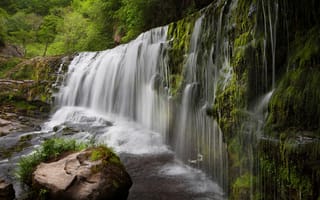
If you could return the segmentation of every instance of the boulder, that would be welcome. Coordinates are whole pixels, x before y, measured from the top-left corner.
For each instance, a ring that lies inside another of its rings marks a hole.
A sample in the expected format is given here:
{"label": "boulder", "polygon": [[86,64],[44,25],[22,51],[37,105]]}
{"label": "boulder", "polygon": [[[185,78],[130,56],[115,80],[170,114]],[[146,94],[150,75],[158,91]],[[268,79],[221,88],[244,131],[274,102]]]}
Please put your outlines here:
{"label": "boulder", "polygon": [[46,191],[46,199],[58,199],[81,200],[89,199],[94,200],[102,199],[107,200],[126,200],[132,183],[130,176],[125,170],[118,157],[112,153],[111,155],[102,157],[98,159],[92,159],[92,155],[95,149],[89,149],[80,152],[71,154],[53,162],[47,163],[43,163],[39,164],[33,174],[33,188],[40,191]]}
{"label": "boulder", "polygon": [[6,183],[4,180],[0,179],[0,200],[11,200],[15,198],[15,192],[12,184]]}

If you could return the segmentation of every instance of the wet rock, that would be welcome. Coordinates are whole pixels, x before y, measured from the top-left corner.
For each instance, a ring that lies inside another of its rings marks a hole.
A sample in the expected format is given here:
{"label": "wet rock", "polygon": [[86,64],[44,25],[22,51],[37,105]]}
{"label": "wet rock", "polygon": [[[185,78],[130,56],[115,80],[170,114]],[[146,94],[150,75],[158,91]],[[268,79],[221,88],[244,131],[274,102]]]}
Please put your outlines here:
{"label": "wet rock", "polygon": [[3,200],[11,200],[15,198],[15,192],[13,188],[13,185],[5,182],[4,180],[0,179],[0,199]]}
{"label": "wet rock", "polygon": [[69,127],[64,127],[66,128],[63,128],[61,132],[62,132],[62,135],[72,135],[77,133],[81,131],[81,130],[74,129]]}
{"label": "wet rock", "polygon": [[40,163],[33,174],[33,188],[37,190],[44,189],[47,191],[48,199],[63,199],[76,200],[89,199],[93,200],[98,199],[113,200],[124,200],[127,198],[132,182],[130,177],[119,160],[114,154],[98,159],[92,159],[93,152],[94,150],[87,150],[69,155],[57,161],[49,163]]}

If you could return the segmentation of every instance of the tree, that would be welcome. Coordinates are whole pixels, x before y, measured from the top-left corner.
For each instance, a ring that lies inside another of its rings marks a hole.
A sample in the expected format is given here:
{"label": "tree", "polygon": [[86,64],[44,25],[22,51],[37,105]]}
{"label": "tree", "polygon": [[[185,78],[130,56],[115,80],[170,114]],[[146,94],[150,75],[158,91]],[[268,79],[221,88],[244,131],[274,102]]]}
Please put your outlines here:
{"label": "tree", "polygon": [[44,48],[43,56],[46,56],[49,44],[53,42],[57,33],[57,26],[59,23],[61,19],[58,17],[54,15],[49,15],[45,17],[44,17],[43,21],[38,32],[38,38],[40,42],[45,44],[45,50]]}
{"label": "tree", "polygon": [[87,39],[88,35],[88,29],[89,25],[88,20],[83,17],[80,13],[76,12],[68,12],[64,17],[62,26],[57,27],[58,29],[58,34],[56,37],[55,41],[54,48],[58,49],[64,53],[72,53],[76,51],[81,51],[86,50]]}
{"label": "tree", "polygon": [[120,9],[121,5],[121,1],[117,0],[74,0],[72,5],[73,9],[82,14],[83,17],[87,19],[89,23],[89,27],[87,28],[88,38],[87,44],[88,50],[101,50],[107,48],[113,47],[115,43],[114,43],[113,39],[115,27],[117,26],[117,22],[116,11]]}

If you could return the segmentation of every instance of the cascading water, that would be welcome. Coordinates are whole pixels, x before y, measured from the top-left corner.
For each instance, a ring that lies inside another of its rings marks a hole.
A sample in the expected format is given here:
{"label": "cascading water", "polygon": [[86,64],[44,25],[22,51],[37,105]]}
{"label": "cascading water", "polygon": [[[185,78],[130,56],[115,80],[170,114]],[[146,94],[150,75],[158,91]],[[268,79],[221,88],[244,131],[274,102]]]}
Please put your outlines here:
{"label": "cascading water", "polygon": [[[130,154],[164,154],[169,151],[164,143],[171,139],[167,137],[169,128],[173,126],[173,138],[176,142],[173,148],[178,158],[191,165],[204,170],[220,184],[227,180],[225,175],[226,161],[225,149],[222,139],[222,134],[216,122],[206,115],[206,110],[196,102],[198,89],[197,78],[189,76],[191,83],[186,86],[181,106],[175,108],[181,112],[175,112],[170,104],[170,97],[167,90],[168,80],[166,50],[170,47],[167,38],[167,27],[159,27],[141,35],[135,40],[126,45],[122,45],[111,50],[93,53],[81,53],[70,64],[65,85],[61,87],[56,99],[57,106],[61,108],[54,114],[51,121],[46,124],[47,129],[64,126],[81,127],[87,123],[91,124],[91,129],[86,128],[82,129],[82,133],[72,137],[78,139],[95,140],[99,143],[106,143],[120,153],[124,152]],[[201,31],[201,17],[195,26],[190,53],[186,68],[191,70],[186,76],[197,73],[197,59],[199,46],[198,42]],[[222,192],[209,184],[210,188],[206,193],[214,199],[217,194],[221,196]],[[181,120],[175,125],[170,124],[170,120],[173,116]],[[170,163],[163,166],[170,171],[168,167],[177,165]],[[98,127],[99,131],[92,132],[93,127]],[[173,175],[178,172],[175,170],[169,173]],[[113,124],[101,129],[106,124]],[[198,179],[192,179],[196,184]],[[203,81],[208,83],[208,78]],[[201,178],[201,181],[209,182]],[[181,170],[181,166],[177,169]]]}
{"label": "cascading water", "polygon": [[[178,125],[174,128],[175,136],[175,141],[174,150],[181,159],[190,164],[203,170],[221,185],[227,189],[227,160],[226,147],[223,141],[222,133],[216,121],[207,115],[207,113],[214,101],[215,94],[218,83],[222,84],[228,82],[228,77],[225,73],[227,70],[228,57],[224,54],[224,38],[220,39],[221,33],[217,35],[217,42],[213,43],[211,48],[204,50],[202,46],[206,41],[200,36],[204,34],[212,34],[211,31],[215,31],[210,23],[204,22],[204,16],[201,16],[196,22],[191,37],[190,48],[185,67],[185,75],[186,85],[183,92],[180,110],[175,117],[178,121]],[[220,33],[222,24],[221,25],[222,15],[216,29]],[[221,56],[221,60],[219,57],[214,61],[212,59],[213,49],[215,52],[216,56]]]}
{"label": "cascading water", "polygon": [[84,53],[75,58],[69,67],[67,85],[63,87],[59,95],[57,102],[59,106],[80,106],[89,108],[102,113],[113,113],[133,119],[156,131],[165,133],[168,125],[167,118],[167,102],[165,98],[160,95],[164,92],[161,87],[164,72],[163,51],[165,44],[167,27],[162,28],[155,29],[145,33],[135,40],[127,45],[120,46],[114,49],[96,53]]}

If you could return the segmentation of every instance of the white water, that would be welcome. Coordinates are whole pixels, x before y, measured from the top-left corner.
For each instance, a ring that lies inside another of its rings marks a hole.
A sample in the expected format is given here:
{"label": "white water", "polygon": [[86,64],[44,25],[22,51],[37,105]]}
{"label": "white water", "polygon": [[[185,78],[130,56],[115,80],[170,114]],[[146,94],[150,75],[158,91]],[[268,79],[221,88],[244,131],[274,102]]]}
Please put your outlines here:
{"label": "white water", "polygon": [[[62,107],[56,112],[48,123],[45,123],[45,129],[51,130],[55,127],[61,126],[62,129],[65,126],[77,127],[78,126],[91,127],[91,129],[83,130],[72,136],[83,141],[90,141],[93,137],[97,143],[106,144],[114,149],[117,153],[144,154],[156,154],[168,152],[169,150],[162,140],[160,133],[154,132],[133,121],[113,114],[108,115],[99,113],[91,109],[80,107]],[[96,132],[93,128],[95,127],[99,128],[99,132]],[[111,121],[112,125],[108,125]]]}
{"label": "white water", "polygon": [[120,46],[114,49],[96,53],[83,53],[74,59],[69,67],[67,85],[61,89],[58,99],[58,106],[79,106],[86,107],[101,113],[113,113],[130,118],[143,124],[148,128],[161,132],[166,132],[168,124],[167,119],[168,111],[167,101],[158,94],[162,92],[156,89],[154,81],[155,77],[160,77],[157,84],[162,84],[163,70],[165,67],[163,63],[163,50],[166,43],[166,35],[167,27],[157,28],[141,35],[134,41],[126,45]]}

